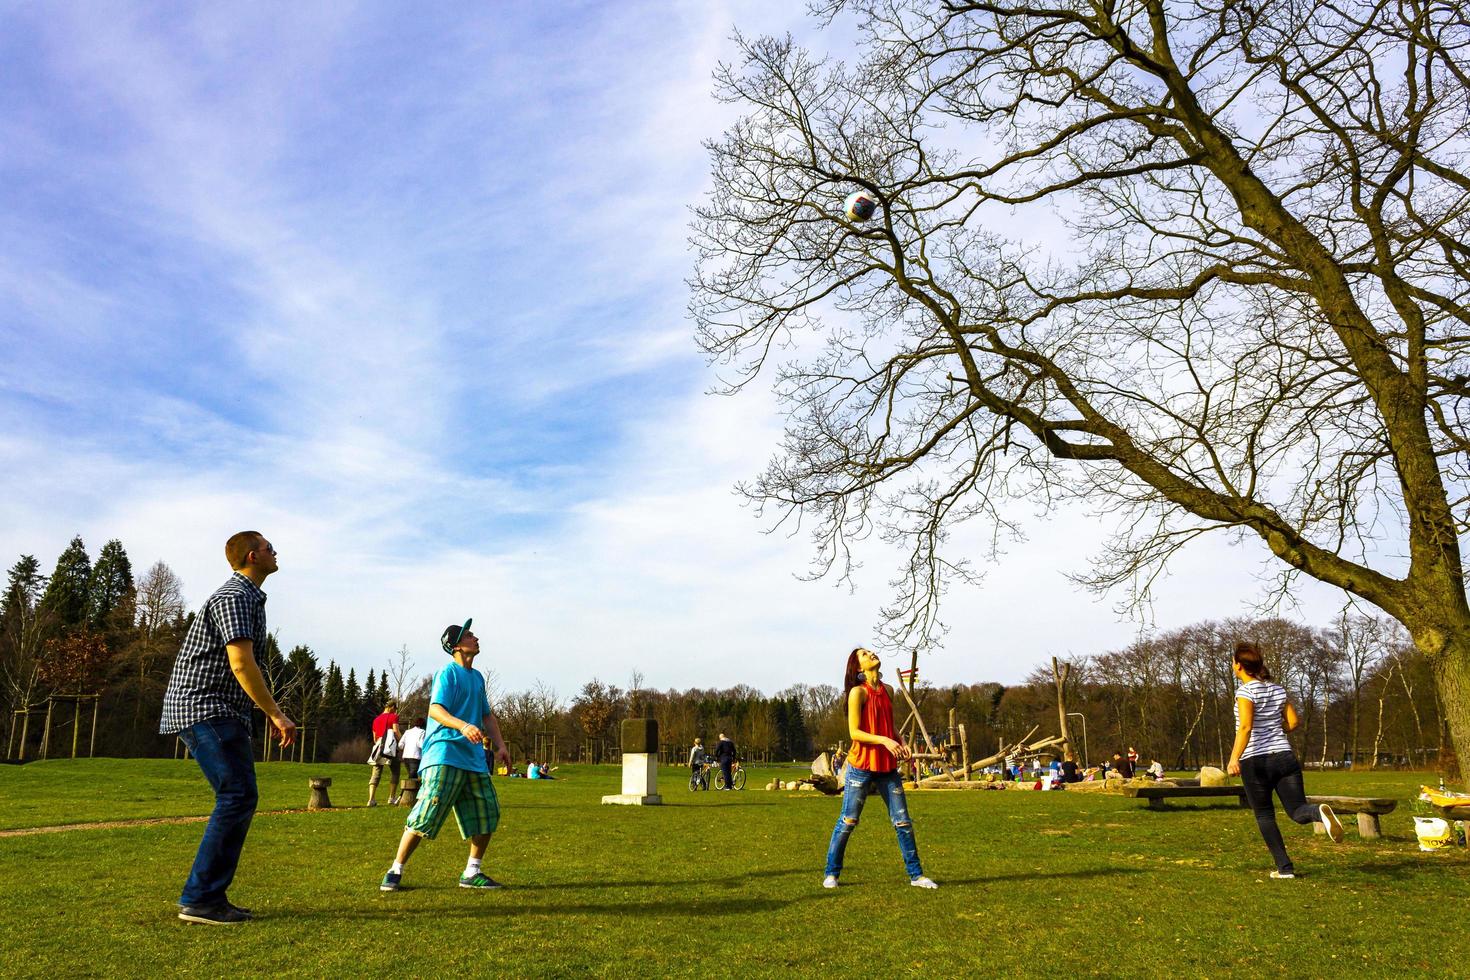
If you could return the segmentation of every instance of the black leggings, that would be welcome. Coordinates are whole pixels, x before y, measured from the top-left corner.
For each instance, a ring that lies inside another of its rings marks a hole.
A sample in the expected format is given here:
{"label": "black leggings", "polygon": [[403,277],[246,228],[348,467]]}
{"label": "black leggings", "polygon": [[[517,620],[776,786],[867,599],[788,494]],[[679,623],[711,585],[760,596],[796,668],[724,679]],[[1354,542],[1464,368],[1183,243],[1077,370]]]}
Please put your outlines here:
{"label": "black leggings", "polygon": [[1286,814],[1299,824],[1312,823],[1320,819],[1318,808],[1306,801],[1301,767],[1293,751],[1284,751],[1244,759],[1240,762],[1242,782],[1247,801],[1253,810],[1260,832],[1280,872],[1293,873],[1293,864],[1286,851],[1281,833],[1276,821],[1272,792],[1279,796]]}

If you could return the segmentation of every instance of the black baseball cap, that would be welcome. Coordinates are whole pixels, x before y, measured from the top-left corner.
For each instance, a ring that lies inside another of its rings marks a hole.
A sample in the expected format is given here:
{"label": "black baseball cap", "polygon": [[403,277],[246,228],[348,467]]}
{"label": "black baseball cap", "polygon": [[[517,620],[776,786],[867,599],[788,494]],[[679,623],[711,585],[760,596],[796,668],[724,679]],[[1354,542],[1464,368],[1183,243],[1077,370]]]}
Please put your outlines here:
{"label": "black baseball cap", "polygon": [[453,655],[454,648],[465,633],[469,631],[473,621],[472,618],[465,620],[462,626],[456,625],[451,625],[446,628],[441,636],[441,646],[446,654]]}

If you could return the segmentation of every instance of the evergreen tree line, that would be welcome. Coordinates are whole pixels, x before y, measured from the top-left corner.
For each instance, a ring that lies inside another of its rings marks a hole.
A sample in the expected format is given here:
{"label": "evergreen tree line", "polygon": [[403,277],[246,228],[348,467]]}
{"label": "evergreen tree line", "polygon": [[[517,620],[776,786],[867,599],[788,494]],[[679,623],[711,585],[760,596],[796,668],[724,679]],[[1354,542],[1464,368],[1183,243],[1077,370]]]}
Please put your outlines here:
{"label": "evergreen tree line", "polygon": [[[1211,621],[1148,635],[1120,649],[1072,658],[1065,694],[1073,744],[1094,762],[1130,747],[1179,769],[1222,763],[1231,748],[1234,689],[1229,655],[1237,638],[1259,642],[1269,666],[1301,709],[1304,725],[1290,737],[1307,763],[1453,767],[1445,720],[1427,664],[1398,624],[1385,618],[1345,615],[1329,627],[1315,628],[1279,619]],[[99,694],[97,753],[112,756],[170,756],[175,742],[156,733],[164,691],[181,641],[192,620],[178,576],[161,560],[136,579],[121,541],[108,540],[93,563],[79,536],[65,548],[48,576],[33,555],[24,555],[10,568],[0,609],[0,703],[13,723],[26,705],[33,709],[26,756],[34,759],[40,740],[40,713],[49,695]],[[635,670],[624,688],[593,678],[567,702],[544,683],[526,691],[496,692],[494,671],[487,674],[501,730],[516,759],[604,761],[617,756],[618,722],[627,717],[657,717],[667,761],[683,761],[696,736],[710,746],[722,731],[752,760],[803,760],[846,739],[846,720],[837,684],[795,685],[770,696],[744,684],[726,689],[650,690]],[[303,730],[301,753],[313,759],[353,762],[367,759],[370,721],[391,697],[407,720],[427,715],[429,684],[404,646],[363,679],[330,660],[324,667],[307,644],[284,651],[274,632],[256,658],[275,697]],[[946,740],[951,720],[963,726],[974,758],[1037,727],[1040,736],[1059,732],[1055,686],[1050,666],[1037,668],[1022,684],[917,685],[913,693],[931,737]],[[53,745],[70,745],[74,712],[62,710],[53,726]],[[16,754],[20,724],[8,726],[8,755]],[[909,713],[901,697],[895,707],[900,722]],[[80,720],[85,745],[91,717]]]}

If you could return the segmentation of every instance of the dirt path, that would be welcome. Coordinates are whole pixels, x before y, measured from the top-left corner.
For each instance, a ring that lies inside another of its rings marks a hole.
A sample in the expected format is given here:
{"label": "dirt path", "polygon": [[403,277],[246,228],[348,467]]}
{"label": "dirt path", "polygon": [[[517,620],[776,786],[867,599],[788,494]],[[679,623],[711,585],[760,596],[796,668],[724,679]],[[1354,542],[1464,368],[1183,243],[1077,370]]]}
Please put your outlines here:
{"label": "dirt path", "polygon": [[[209,819],[208,815],[126,819],[114,821],[92,822],[36,827],[0,830],[0,838],[14,837],[63,832],[122,828],[140,826],[197,823],[205,822]],[[257,811],[255,817],[274,815],[312,812],[323,813],[331,811],[310,811],[303,809],[284,809],[272,811]],[[332,810],[349,810],[355,808],[349,807],[333,807]]]}

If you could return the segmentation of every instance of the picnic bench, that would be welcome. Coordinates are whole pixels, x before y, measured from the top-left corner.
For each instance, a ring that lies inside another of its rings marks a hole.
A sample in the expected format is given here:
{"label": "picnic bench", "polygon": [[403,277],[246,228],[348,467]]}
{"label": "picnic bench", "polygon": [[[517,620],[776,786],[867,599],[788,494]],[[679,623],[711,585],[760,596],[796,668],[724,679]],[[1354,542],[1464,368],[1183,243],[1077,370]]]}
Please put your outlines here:
{"label": "picnic bench", "polygon": [[[1363,839],[1375,839],[1381,837],[1380,816],[1396,809],[1397,801],[1389,798],[1365,798],[1338,796],[1308,796],[1307,801],[1314,805],[1327,804],[1337,813],[1356,813],[1359,833]],[[1216,786],[1179,785],[1175,786],[1151,786],[1123,787],[1124,796],[1148,800],[1149,809],[1163,809],[1165,800],[1189,797],[1199,798],[1222,797],[1237,799],[1242,806],[1248,806],[1243,785]],[[1326,832],[1320,823],[1313,825],[1317,833]]]}

